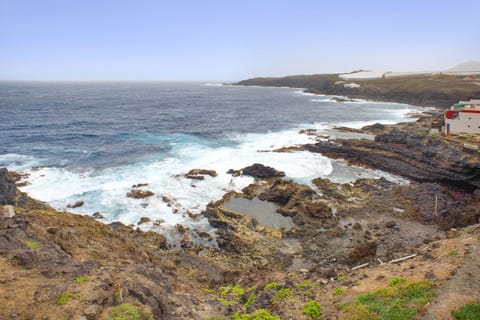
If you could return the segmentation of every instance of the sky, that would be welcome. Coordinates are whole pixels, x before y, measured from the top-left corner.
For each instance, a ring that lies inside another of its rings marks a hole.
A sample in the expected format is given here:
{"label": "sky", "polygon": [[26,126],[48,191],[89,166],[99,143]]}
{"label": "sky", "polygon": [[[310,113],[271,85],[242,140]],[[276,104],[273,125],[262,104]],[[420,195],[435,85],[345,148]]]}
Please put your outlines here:
{"label": "sky", "polygon": [[233,81],[259,76],[282,76],[296,74],[337,73],[361,69],[387,71],[443,70],[468,60],[480,60],[480,0],[408,0],[376,1],[320,0],[272,1],[156,0],[0,0],[0,80],[188,80]]}

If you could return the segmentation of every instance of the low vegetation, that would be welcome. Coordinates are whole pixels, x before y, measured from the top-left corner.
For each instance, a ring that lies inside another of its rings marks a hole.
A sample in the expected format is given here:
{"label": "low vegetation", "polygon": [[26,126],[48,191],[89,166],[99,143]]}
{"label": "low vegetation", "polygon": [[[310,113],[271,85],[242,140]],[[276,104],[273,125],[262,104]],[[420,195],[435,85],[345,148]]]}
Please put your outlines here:
{"label": "low vegetation", "polygon": [[433,283],[429,281],[408,282],[401,278],[394,278],[389,282],[389,286],[370,293],[366,293],[358,296],[353,304],[346,306],[343,319],[386,319],[404,320],[413,319],[422,308],[426,304],[432,300],[434,296],[433,287]]}
{"label": "low vegetation", "polygon": [[38,249],[40,247],[38,243],[32,240],[26,240],[25,243],[26,246],[31,249],[34,250]]}
{"label": "low vegetation", "polygon": [[113,307],[109,310],[107,320],[153,320],[153,317],[151,313],[141,308],[131,304],[127,303]]}
{"label": "low vegetation", "polygon": [[451,312],[452,317],[457,320],[476,320],[480,319],[480,302],[470,302],[466,304],[465,304],[459,311],[453,310]]}
{"label": "low vegetation", "polygon": [[319,303],[315,301],[310,301],[306,303],[301,313],[306,315],[311,319],[319,319],[322,313],[321,311],[321,307]]}

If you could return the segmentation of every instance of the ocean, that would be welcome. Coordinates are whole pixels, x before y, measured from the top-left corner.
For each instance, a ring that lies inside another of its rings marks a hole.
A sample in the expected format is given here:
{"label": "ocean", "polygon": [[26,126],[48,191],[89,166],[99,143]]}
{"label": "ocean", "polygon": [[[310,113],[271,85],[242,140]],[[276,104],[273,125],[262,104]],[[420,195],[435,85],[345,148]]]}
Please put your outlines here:
{"label": "ocean", "polygon": [[[0,82],[0,167],[28,174],[25,185],[21,190],[59,210],[67,210],[66,206],[77,201],[85,201],[83,206],[68,210],[75,213],[91,215],[100,211],[105,217],[104,222],[120,221],[127,224],[136,224],[141,217],[148,217],[153,221],[140,225],[142,229],[157,230],[176,240],[174,226],[178,223],[207,232],[213,232],[205,218],[192,218],[188,213],[199,214],[209,202],[220,199],[226,191],[238,191],[254,181],[249,176],[233,177],[226,172],[230,169],[239,169],[257,162],[285,172],[288,178],[308,185],[314,177],[324,177],[340,182],[352,181],[360,177],[399,179],[385,173],[347,166],[342,162],[304,151],[284,153],[269,152],[277,148],[313,142],[312,137],[298,132],[303,129],[313,128],[330,135],[333,126],[360,127],[378,122],[386,124],[413,120],[405,117],[409,112],[417,112],[423,109],[403,104],[357,101],[338,103],[332,97],[303,94],[301,89],[233,86],[205,83],[153,82]],[[203,181],[186,179],[183,175],[194,168],[214,170],[219,174],[215,177],[206,176]],[[149,184],[139,189],[152,191],[156,195],[143,199],[135,199],[125,196],[136,183]]]}

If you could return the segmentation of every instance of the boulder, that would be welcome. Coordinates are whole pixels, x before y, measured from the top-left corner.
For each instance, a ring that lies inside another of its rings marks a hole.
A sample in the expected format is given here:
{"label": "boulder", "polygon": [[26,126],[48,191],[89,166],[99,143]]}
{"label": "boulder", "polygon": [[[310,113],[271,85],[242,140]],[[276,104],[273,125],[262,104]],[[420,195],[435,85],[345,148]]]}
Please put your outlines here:
{"label": "boulder", "polygon": [[91,216],[95,219],[104,219],[105,217],[102,213],[98,212],[96,212]]}
{"label": "boulder", "polygon": [[239,170],[235,170],[231,169],[227,172],[234,176],[245,175],[260,179],[266,179],[280,177],[284,177],[285,173],[277,170],[271,167],[262,165],[258,163],[251,165]]}
{"label": "boulder", "polygon": [[208,175],[212,177],[216,177],[217,176],[217,172],[215,170],[201,169],[191,169],[186,175],[186,176],[189,175],[197,176],[202,175]]}
{"label": "boulder", "polygon": [[138,199],[149,197],[154,195],[155,194],[151,191],[147,190],[146,191],[140,190],[132,190],[125,195],[128,197]]}
{"label": "boulder", "polygon": [[100,312],[100,306],[93,304],[85,308],[83,312],[87,319],[90,320],[94,320],[97,318],[97,314]]}
{"label": "boulder", "polygon": [[9,174],[7,169],[5,168],[0,168],[0,205],[5,204],[14,204],[16,192],[16,185],[14,180]]}
{"label": "boulder", "polygon": [[11,205],[5,205],[0,212],[0,217],[3,218],[13,218],[15,215],[14,207]]}
{"label": "boulder", "polygon": [[79,200],[81,201],[77,201],[74,203],[69,204],[68,203],[67,208],[75,208],[80,207],[84,205],[84,201]]}

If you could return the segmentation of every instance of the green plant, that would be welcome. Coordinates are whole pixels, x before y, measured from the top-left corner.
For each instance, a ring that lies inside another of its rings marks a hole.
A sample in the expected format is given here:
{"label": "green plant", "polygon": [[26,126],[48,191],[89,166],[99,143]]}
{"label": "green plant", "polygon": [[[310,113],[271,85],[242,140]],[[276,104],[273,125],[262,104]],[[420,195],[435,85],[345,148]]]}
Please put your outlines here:
{"label": "green plant", "polygon": [[153,320],[153,317],[151,313],[146,311],[141,308],[128,303],[126,303],[114,307],[109,310],[108,314],[109,316],[106,320]]}
{"label": "green plant", "polygon": [[290,288],[284,288],[280,289],[276,292],[275,293],[271,299],[272,304],[273,303],[277,303],[293,297],[294,293],[293,292]]}
{"label": "green plant", "polygon": [[469,302],[464,305],[459,311],[453,310],[451,310],[451,316],[457,320],[476,320],[480,319],[480,302]]}
{"label": "green plant", "polygon": [[265,284],[264,290],[267,291],[275,289],[278,287],[278,283],[276,281],[272,281],[274,282],[271,282],[266,285]]}
{"label": "green plant", "polygon": [[74,279],[75,283],[80,284],[81,284],[90,280],[91,279],[87,276],[79,276]]}
{"label": "green plant", "polygon": [[321,307],[319,303],[315,301],[310,301],[306,303],[302,311],[302,313],[308,316],[309,316],[310,319],[317,319],[321,316],[322,312],[321,311]]}
{"label": "green plant", "polygon": [[247,308],[252,305],[256,302],[256,295],[257,294],[253,293],[247,298],[247,300],[244,305],[245,307],[246,308]]}
{"label": "green plant", "polygon": [[315,285],[310,280],[306,280],[301,283],[299,283],[295,285],[297,289],[302,290],[307,290],[313,287]]}
{"label": "green plant", "polygon": [[272,315],[270,311],[266,309],[259,309],[251,313],[239,315],[240,314],[235,314],[230,318],[233,320],[282,320],[279,317]]}
{"label": "green plant", "polygon": [[339,275],[337,278],[338,281],[342,282],[346,280],[347,280],[348,277],[345,275]]}
{"label": "green plant", "polygon": [[448,252],[448,256],[450,257],[453,257],[458,255],[458,250],[451,250]]}
{"label": "green plant", "polygon": [[344,289],[342,288],[336,288],[333,293],[335,296],[339,296],[343,294],[344,293]]}
{"label": "green plant", "polygon": [[57,305],[64,305],[68,302],[70,295],[68,292],[61,292],[58,296],[56,302]]}
{"label": "green plant", "polygon": [[389,286],[395,286],[405,282],[406,280],[402,277],[396,277],[392,278],[389,282]]}
{"label": "green plant", "polygon": [[[364,319],[407,320],[413,319],[421,308],[432,299],[434,295],[432,282],[428,281],[411,282],[399,281],[393,281],[394,284],[388,287],[376,290],[376,291],[360,295],[356,299],[355,303],[349,306],[345,310],[346,319]],[[359,317],[360,314],[364,316]]]}
{"label": "green plant", "polygon": [[36,242],[32,240],[27,240],[24,242],[27,247],[31,249],[35,250],[39,248],[39,244]]}

